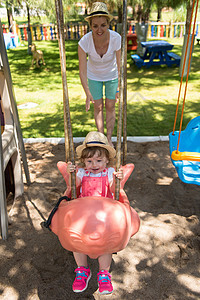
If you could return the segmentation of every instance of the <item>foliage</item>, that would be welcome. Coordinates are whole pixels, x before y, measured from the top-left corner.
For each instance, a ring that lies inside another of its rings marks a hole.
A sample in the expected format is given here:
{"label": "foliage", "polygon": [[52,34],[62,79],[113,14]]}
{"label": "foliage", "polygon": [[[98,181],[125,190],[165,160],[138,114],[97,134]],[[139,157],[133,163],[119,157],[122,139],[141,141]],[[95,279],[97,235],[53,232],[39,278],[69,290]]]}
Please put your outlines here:
{"label": "foliage", "polygon": [[189,30],[190,18],[191,20],[192,6],[192,2],[194,1],[190,0],[167,0],[169,1],[169,5],[173,8],[181,7],[180,6],[181,4],[185,4],[187,8],[186,19],[186,32],[187,34]]}
{"label": "foliage", "polygon": [[[166,7],[178,8],[173,17],[173,20],[182,21],[186,15],[185,8],[192,0],[128,0],[128,5],[133,8],[133,13],[132,18],[140,22],[144,22],[149,20],[149,16],[151,11],[156,7],[157,13],[157,20],[161,20],[161,8]],[[1,0],[0,5],[5,4],[9,9],[11,15],[13,6],[15,13],[19,13],[22,3],[26,5],[23,7],[27,13],[27,17],[25,21],[26,23],[28,20],[28,9],[30,14],[30,20],[31,24],[36,23],[47,22],[56,23],[55,0],[24,0],[26,1],[18,0]],[[84,19],[84,15],[78,14],[78,8],[77,6],[78,0],[62,0],[63,4],[64,20],[66,22],[81,21]],[[107,3],[108,9],[113,15],[117,14],[118,18],[117,19],[119,23],[122,21],[122,8],[123,0],[107,0],[109,1],[102,1]],[[86,5],[86,14],[87,12],[87,8],[92,6],[90,5],[97,0],[88,0]],[[24,24],[24,18],[23,21]]]}
{"label": "foliage", "polygon": [[[45,15],[47,16],[49,21],[53,23],[57,22],[56,21],[55,2],[55,0],[37,0],[39,1],[31,0],[23,0],[25,1],[19,0],[1,0],[0,4],[3,4],[10,9],[10,10],[12,14],[12,7],[16,13],[20,13],[19,12],[22,7],[27,11],[27,22],[28,20],[28,10],[30,14],[30,18],[37,16],[38,19]],[[63,0],[63,10],[65,22],[67,22],[74,19],[79,19],[78,14],[78,10],[76,4],[79,1],[75,0]]]}
{"label": "foliage", "polygon": [[[62,3],[63,3],[63,7],[64,21],[67,22],[70,20],[79,18],[78,17],[78,10],[76,4],[79,1],[75,0],[63,0]],[[43,7],[46,14],[52,23],[55,23],[56,21],[55,4],[55,0],[43,0]]]}
{"label": "foliage", "polygon": [[173,12],[173,21],[176,22],[185,22],[186,18],[186,14],[187,10],[186,8],[186,4],[182,4],[181,6],[176,8]]}
{"label": "foliage", "polygon": [[151,9],[153,2],[153,0],[129,0],[128,3],[133,9],[133,19],[135,19],[139,22],[147,22],[149,19],[149,17]]}

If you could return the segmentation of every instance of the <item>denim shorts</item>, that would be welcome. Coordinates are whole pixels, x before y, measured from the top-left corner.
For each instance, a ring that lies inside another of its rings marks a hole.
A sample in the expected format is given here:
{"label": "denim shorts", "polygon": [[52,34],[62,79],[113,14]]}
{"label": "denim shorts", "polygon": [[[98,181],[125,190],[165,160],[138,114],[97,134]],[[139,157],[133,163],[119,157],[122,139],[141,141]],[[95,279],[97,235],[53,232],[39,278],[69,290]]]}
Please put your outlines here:
{"label": "denim shorts", "polygon": [[108,81],[102,82],[104,81],[97,81],[89,79],[88,78],[88,83],[89,89],[92,95],[94,100],[98,100],[102,98],[103,98],[103,86],[105,86],[105,97],[109,99],[115,99],[116,94],[118,86],[118,78],[116,78],[116,79]]}

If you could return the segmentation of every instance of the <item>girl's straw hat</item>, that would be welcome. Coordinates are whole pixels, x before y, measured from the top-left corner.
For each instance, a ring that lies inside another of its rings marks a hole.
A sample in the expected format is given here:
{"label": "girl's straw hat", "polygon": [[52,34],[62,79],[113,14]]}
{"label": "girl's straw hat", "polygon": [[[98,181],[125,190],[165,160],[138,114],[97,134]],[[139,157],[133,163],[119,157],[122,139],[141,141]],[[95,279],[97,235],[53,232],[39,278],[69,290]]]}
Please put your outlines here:
{"label": "girl's straw hat", "polygon": [[115,149],[111,146],[109,144],[106,136],[103,134],[99,132],[89,132],[86,137],[82,145],[78,146],[76,149],[76,150],[78,157],[81,157],[82,153],[83,150],[88,147],[94,147],[96,146],[104,148],[108,150],[110,159],[114,158],[116,154],[116,153]]}
{"label": "girl's straw hat", "polygon": [[113,18],[114,17],[110,14],[109,14],[106,4],[102,2],[94,2],[92,5],[92,7],[90,13],[85,19],[88,23],[90,19],[91,18],[97,16],[103,16],[108,17],[108,18],[110,22]]}

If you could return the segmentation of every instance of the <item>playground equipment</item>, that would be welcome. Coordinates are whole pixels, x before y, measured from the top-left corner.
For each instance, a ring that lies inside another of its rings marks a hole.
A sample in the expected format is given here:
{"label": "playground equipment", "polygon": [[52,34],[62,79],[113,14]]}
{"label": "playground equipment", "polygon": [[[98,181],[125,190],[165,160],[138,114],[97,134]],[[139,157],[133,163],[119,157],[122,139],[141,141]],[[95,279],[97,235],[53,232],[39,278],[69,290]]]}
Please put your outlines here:
{"label": "playground equipment", "polygon": [[[185,130],[181,132],[182,126],[184,108],[186,96],[187,86],[189,73],[192,54],[192,47],[188,48],[192,21],[195,4],[195,0],[193,0],[192,11],[187,42],[180,84],[178,99],[177,104],[174,124],[173,131],[169,135],[169,141],[170,153],[172,162],[176,169],[179,177],[182,181],[186,183],[190,183],[200,185],[200,117],[197,117],[190,121]],[[185,88],[181,117],[179,131],[175,131],[178,109],[184,72],[186,62],[186,58],[188,54],[189,50],[189,59],[187,68],[187,72]],[[193,27],[192,40],[191,45],[193,45],[193,41],[195,36],[195,27],[197,15],[198,7],[198,0],[197,0],[196,4],[196,8]]]}
{"label": "playground equipment", "polygon": [[[117,252],[125,248],[131,236],[133,236],[139,229],[139,218],[135,210],[131,208],[127,197],[123,189],[125,183],[131,174],[134,168],[134,164],[128,164],[123,167],[124,178],[121,183],[119,198],[119,202],[110,198],[100,197],[86,197],[74,199],[73,201],[62,201],[59,206],[57,211],[53,217],[51,223],[50,228],[58,237],[63,247],[68,250],[72,251],[85,253],[92,258],[96,258],[104,253]],[[67,189],[65,193],[68,199],[71,198],[71,193],[69,181],[69,175],[66,171],[68,166],[65,162],[58,162],[58,168],[66,181]],[[79,196],[79,192],[77,188],[77,196]],[[62,200],[67,200],[64,196]]]}
{"label": "playground equipment", "polygon": [[2,26],[0,21],[0,93],[5,122],[4,128],[2,130],[2,134],[0,134],[0,202],[1,224],[1,233],[3,239],[7,239],[8,231],[8,219],[6,201],[6,196],[5,179],[4,172],[10,160],[13,169],[14,181],[15,198],[22,194],[24,190],[23,183],[20,154],[19,151],[21,151],[21,155],[25,172],[26,178],[28,185],[30,182],[29,173],[21,130],[15,98],[12,83],[11,75],[3,36]]}
{"label": "playground equipment", "polygon": [[[111,253],[122,250],[127,244],[131,236],[139,230],[140,222],[138,215],[135,210],[131,208],[127,197],[123,189],[124,184],[132,172],[134,167],[133,163],[122,167],[124,170],[124,178],[120,184],[120,179],[116,179],[116,188],[114,198],[115,200],[103,197],[89,197],[77,198],[79,195],[76,185],[75,173],[71,173],[71,188],[69,185],[69,176],[66,170],[66,162],[59,162],[58,167],[62,174],[66,182],[68,188],[65,194],[67,197],[62,197],[50,215],[48,220],[44,225],[52,230],[58,237],[63,247],[68,250],[87,254],[92,258],[96,258],[104,253]],[[75,157],[69,109],[69,103],[67,87],[65,51],[64,42],[63,15],[62,0],[55,0],[56,8],[58,28],[60,56],[63,87],[64,115],[65,131],[66,149],[66,161],[70,160],[74,165],[75,161]],[[126,96],[126,85],[124,81],[126,70],[126,30],[127,26],[126,22],[127,12],[127,1],[123,0],[123,5],[122,49],[120,72],[119,109],[118,114],[117,146],[116,157],[117,161],[116,170],[119,170],[121,163],[121,143],[122,121],[122,101]],[[68,197],[71,197],[72,201],[62,201],[65,200],[70,200]],[[123,105],[126,106],[126,100]],[[125,107],[123,111],[127,112]]]}
{"label": "playground equipment", "polygon": [[170,150],[171,158],[176,169],[179,177],[183,182],[196,184],[200,186],[200,117],[196,117],[189,122],[185,130],[181,132],[181,137],[179,146],[179,150],[177,153],[176,148],[178,141],[179,131],[174,132],[174,134],[170,133]]}

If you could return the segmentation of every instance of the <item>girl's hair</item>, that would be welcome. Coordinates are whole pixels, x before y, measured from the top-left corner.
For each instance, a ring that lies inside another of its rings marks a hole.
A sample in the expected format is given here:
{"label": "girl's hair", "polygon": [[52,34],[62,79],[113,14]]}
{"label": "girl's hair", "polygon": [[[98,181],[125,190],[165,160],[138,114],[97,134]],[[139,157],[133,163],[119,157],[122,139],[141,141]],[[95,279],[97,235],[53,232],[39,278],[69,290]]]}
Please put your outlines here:
{"label": "girl's hair", "polygon": [[87,158],[92,158],[97,152],[98,157],[103,157],[105,156],[109,162],[108,165],[110,165],[112,164],[112,160],[110,159],[108,150],[104,148],[96,146],[94,147],[88,147],[83,150],[80,158],[79,165],[83,167],[85,166],[84,161]]}

